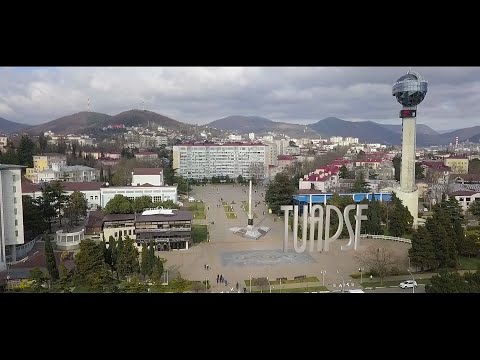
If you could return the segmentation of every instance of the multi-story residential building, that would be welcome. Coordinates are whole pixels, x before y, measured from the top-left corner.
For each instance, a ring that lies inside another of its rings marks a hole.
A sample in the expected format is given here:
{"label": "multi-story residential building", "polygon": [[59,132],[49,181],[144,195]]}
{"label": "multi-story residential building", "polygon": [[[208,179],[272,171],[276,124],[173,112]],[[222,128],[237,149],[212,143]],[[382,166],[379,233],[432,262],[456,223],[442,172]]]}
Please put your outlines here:
{"label": "multi-story residential building", "polygon": [[192,244],[191,228],[193,216],[192,211],[173,210],[171,214],[166,214],[160,210],[149,210],[139,214],[114,214],[106,215],[103,219],[103,235],[107,241],[111,235],[117,240],[120,235],[123,237],[128,236],[136,241],[138,249],[144,243],[149,243],[153,241],[158,251],[162,251],[188,249]]}
{"label": "multi-story residential building", "polygon": [[255,137],[255,134],[252,132],[253,133],[249,133],[248,136],[251,141],[254,141]]}
{"label": "multi-story residential building", "polygon": [[6,135],[1,135],[0,133],[0,151],[3,151],[5,148],[7,144],[8,138]]}
{"label": "multi-story residential building", "polygon": [[264,170],[266,166],[266,145],[258,143],[229,143],[221,144],[191,143],[173,146],[173,168],[178,170],[180,176],[197,179],[227,176],[231,178],[236,178],[240,175],[245,178],[250,178],[255,174],[252,174],[253,168],[258,169],[258,164],[262,164]]}
{"label": "multi-story residential building", "polygon": [[451,168],[452,173],[463,174],[468,174],[469,161],[467,157],[455,155],[447,158],[445,158],[445,166],[447,166]]}
{"label": "multi-story residential building", "polygon": [[22,202],[21,179],[21,170],[25,166],[15,165],[10,165],[0,164],[0,270],[5,270],[7,261],[16,261],[16,245],[24,244],[23,209]]}
{"label": "multi-story residential building", "polygon": [[153,152],[143,151],[135,154],[134,153],[135,158],[141,160],[148,161],[157,160],[158,158],[158,154]]}
{"label": "multi-story residential building", "polygon": [[98,180],[100,171],[97,169],[81,165],[69,166],[58,167],[55,163],[52,168],[42,171],[37,172],[35,177],[33,174],[29,174],[29,178],[35,183],[55,181],[56,180],[71,182],[90,182]]}
{"label": "multi-story residential building", "polygon": [[144,184],[148,184],[156,186],[163,186],[164,182],[163,177],[163,169],[159,168],[135,168],[132,172],[132,186],[140,186]]}
{"label": "multi-story residential building", "polygon": [[242,140],[242,136],[240,135],[231,134],[228,136],[228,140],[233,141],[240,141]]}
{"label": "multi-story residential building", "polygon": [[274,142],[277,148],[277,155],[284,155],[286,154],[285,149],[286,148],[289,146],[289,140],[283,139],[279,140],[275,140]]}
{"label": "multi-story residential building", "polygon": [[66,154],[50,153],[46,153],[42,155],[34,155],[33,157],[34,171],[37,172],[43,171],[48,169],[52,169],[55,163],[58,167],[67,166]]}
{"label": "multi-story residential building", "polygon": [[292,166],[297,160],[297,157],[292,155],[278,155],[277,158],[277,172],[281,172]]}

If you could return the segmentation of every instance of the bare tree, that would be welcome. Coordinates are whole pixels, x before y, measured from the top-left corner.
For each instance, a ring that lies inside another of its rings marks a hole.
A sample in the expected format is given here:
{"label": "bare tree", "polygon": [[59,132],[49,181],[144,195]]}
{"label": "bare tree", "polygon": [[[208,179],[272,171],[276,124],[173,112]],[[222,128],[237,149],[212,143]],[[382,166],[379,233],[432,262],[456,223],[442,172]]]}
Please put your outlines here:
{"label": "bare tree", "polygon": [[260,278],[254,279],[254,284],[259,287],[261,292],[266,291],[269,287],[269,282],[267,278],[265,277]]}
{"label": "bare tree", "polygon": [[394,266],[397,262],[391,250],[372,246],[357,255],[357,259],[361,265],[367,267],[371,273],[375,273],[379,276],[381,284],[383,284],[383,279],[390,274],[393,264]]}

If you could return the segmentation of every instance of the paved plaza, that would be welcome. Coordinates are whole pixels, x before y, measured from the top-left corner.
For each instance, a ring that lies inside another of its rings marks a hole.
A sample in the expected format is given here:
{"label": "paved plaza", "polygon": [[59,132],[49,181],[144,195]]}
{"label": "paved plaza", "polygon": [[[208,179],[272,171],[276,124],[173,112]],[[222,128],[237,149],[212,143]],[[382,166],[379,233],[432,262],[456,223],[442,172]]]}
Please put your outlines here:
{"label": "paved plaza", "polygon": [[[216,284],[217,274],[221,274],[233,287],[237,282],[242,286],[249,277],[268,277],[272,279],[282,277],[291,279],[297,276],[315,276],[322,280],[322,271],[326,271],[324,278],[326,287],[330,288],[342,282],[341,276],[350,281],[349,275],[358,271],[358,264],[353,251],[341,251],[339,246],[347,244],[348,240],[337,240],[330,244],[330,252],[307,252],[298,255],[293,249],[293,234],[290,230],[288,253],[283,253],[284,229],[283,219],[269,213],[264,201],[265,187],[253,187],[252,207],[255,214],[253,226],[266,226],[272,228],[266,235],[256,240],[241,237],[232,233],[229,229],[233,227],[243,227],[247,225],[247,214],[242,208],[242,201],[248,201],[248,186],[223,184],[221,185],[195,186],[190,194],[197,200],[204,200],[207,219],[193,221],[199,224],[208,224],[210,238],[209,242],[196,245],[187,250],[180,250],[158,253],[167,260],[167,267],[173,274],[178,271],[184,278],[192,280],[202,280],[209,279],[212,285],[212,292],[219,292],[226,289],[223,284]],[[361,239],[357,253],[372,245],[380,246],[391,249],[398,259],[398,268],[408,267],[407,254],[410,244],[381,240]],[[222,202],[227,202],[233,209],[237,217],[232,219],[227,218]],[[209,264],[209,270],[204,269],[205,264]]]}

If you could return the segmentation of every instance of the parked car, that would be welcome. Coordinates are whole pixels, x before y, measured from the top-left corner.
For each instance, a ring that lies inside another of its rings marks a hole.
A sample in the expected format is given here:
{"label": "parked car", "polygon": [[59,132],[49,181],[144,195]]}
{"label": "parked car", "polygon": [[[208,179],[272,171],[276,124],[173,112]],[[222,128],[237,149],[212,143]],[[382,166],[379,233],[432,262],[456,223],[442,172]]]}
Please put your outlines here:
{"label": "parked car", "polygon": [[409,288],[417,287],[417,282],[412,280],[407,280],[400,283],[399,287],[403,289],[408,288]]}

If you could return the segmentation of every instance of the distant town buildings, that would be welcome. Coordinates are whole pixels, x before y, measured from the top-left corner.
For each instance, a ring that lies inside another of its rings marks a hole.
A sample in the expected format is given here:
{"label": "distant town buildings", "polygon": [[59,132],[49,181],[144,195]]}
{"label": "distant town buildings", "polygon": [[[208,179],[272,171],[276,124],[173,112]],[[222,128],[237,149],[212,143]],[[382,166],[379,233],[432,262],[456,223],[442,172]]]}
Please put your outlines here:
{"label": "distant town buildings", "polygon": [[5,148],[7,144],[8,138],[6,135],[1,135],[0,133],[0,151],[4,151]]}
{"label": "distant town buildings", "polygon": [[450,167],[452,172],[454,173],[463,174],[468,174],[468,170],[469,162],[468,158],[464,156],[463,156],[454,155],[447,158],[445,158],[445,166],[446,166]]}
{"label": "distant town buildings", "polygon": [[163,186],[164,182],[163,177],[163,169],[159,168],[135,168],[132,172],[132,186],[140,186],[144,184],[148,184],[156,186]]}

